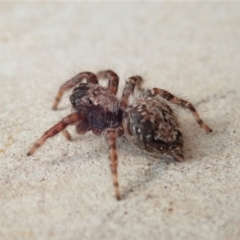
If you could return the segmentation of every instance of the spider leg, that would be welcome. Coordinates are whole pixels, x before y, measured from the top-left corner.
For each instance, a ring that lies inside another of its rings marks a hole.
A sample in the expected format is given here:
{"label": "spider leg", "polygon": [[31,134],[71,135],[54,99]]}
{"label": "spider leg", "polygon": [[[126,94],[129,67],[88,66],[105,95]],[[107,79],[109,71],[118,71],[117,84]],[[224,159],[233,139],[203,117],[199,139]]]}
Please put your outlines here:
{"label": "spider leg", "polygon": [[143,81],[143,78],[140,76],[131,76],[126,82],[124,87],[120,104],[122,110],[125,110],[127,108],[128,104],[129,97],[134,91],[136,85],[139,89],[141,89],[141,85]]}
{"label": "spider leg", "polygon": [[64,118],[58,123],[44,133],[41,138],[37,141],[29,151],[27,154],[29,156],[33,154],[40,146],[42,146],[47,139],[54,136],[65,129],[68,125],[72,124],[79,121],[82,117],[82,115],[78,113],[74,113]]}
{"label": "spider leg", "polygon": [[203,121],[200,117],[194,106],[189,102],[177,97],[173,95],[169,92],[165,90],[157,88],[153,88],[153,89],[149,91],[150,95],[155,96],[159,95],[163,98],[177,105],[190,110],[198,123],[206,132],[212,132],[212,129],[206,124]]}
{"label": "spider leg", "polygon": [[172,156],[173,156],[174,160],[178,162],[184,161],[182,160],[184,159],[183,150],[181,149],[175,149],[175,151],[168,154]]}
{"label": "spider leg", "polygon": [[112,93],[116,94],[118,90],[119,78],[117,74],[111,70],[102,70],[104,71],[99,71],[97,74],[97,78],[100,79],[100,78],[104,78],[108,79],[109,83],[108,81],[108,88]]}
{"label": "spider leg", "polygon": [[112,175],[113,184],[115,192],[116,199],[119,200],[121,199],[120,194],[119,186],[118,181],[117,167],[118,161],[116,146],[116,140],[117,136],[115,130],[113,129],[108,129],[107,132],[107,137],[109,148],[109,153],[110,167]]}
{"label": "spider leg", "polygon": [[88,83],[98,84],[98,81],[96,75],[90,72],[81,72],[69,80],[67,81],[60,87],[52,107],[53,110],[56,110],[60,101],[61,101],[63,95],[65,91],[66,91],[72,88],[78,84],[80,82],[85,79],[86,79]]}

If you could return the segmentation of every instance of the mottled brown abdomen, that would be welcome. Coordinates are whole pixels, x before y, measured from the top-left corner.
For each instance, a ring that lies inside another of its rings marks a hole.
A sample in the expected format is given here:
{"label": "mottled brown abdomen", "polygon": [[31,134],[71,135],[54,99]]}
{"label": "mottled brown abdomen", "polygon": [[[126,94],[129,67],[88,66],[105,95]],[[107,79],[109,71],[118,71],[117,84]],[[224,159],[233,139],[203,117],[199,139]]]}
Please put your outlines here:
{"label": "mottled brown abdomen", "polygon": [[181,133],[179,129],[179,124],[176,116],[172,109],[163,101],[158,98],[154,98],[145,96],[137,100],[132,104],[128,107],[124,113],[123,118],[123,126],[125,131],[125,135],[128,139],[132,143],[139,148],[155,155],[167,154],[173,156],[175,160],[180,161],[183,159],[183,138]]}

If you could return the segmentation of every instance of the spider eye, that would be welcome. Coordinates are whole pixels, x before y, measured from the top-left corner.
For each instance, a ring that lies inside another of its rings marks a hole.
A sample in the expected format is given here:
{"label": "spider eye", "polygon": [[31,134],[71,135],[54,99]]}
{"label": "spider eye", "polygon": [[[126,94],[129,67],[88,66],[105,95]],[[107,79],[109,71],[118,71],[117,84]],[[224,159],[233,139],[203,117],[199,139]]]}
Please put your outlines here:
{"label": "spider eye", "polygon": [[87,103],[91,105],[93,103],[91,99],[86,100],[89,102]]}

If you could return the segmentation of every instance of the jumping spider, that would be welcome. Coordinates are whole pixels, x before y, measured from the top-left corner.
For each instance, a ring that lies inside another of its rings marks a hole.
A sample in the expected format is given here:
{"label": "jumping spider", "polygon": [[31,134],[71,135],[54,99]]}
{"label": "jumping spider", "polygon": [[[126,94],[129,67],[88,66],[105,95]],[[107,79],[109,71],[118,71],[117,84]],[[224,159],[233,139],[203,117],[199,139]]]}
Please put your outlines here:
{"label": "jumping spider", "polygon": [[[126,82],[120,100],[116,96],[118,89],[119,78],[117,74],[111,70],[99,71],[96,75],[90,72],[82,72],[66,82],[61,86],[56,97],[52,108],[56,110],[64,92],[74,87],[70,99],[74,112],[63,119],[43,134],[43,135],[34,145],[26,155],[30,156],[49,138],[54,136],[62,131],[65,137],[70,140],[72,138],[66,129],[69,124],[75,124],[77,133],[82,135],[91,130],[95,135],[105,134],[108,141],[110,165],[115,193],[116,199],[120,201],[120,194],[118,181],[117,168],[118,158],[117,160],[116,138],[125,135],[128,140],[140,149],[155,155],[166,154],[172,156],[175,160],[179,162],[183,160],[183,138],[179,128],[178,120],[174,112],[166,102],[159,98],[159,96],[168,101],[182,107],[190,110],[200,126],[208,132],[213,131],[203,121],[191,103],[177,97],[162,89],[154,88],[151,90],[141,90],[141,85],[143,80],[141,76],[132,76]],[[129,98],[134,92],[136,86],[142,93],[140,97],[134,100],[130,106],[129,102]],[[100,78],[108,80],[108,87],[99,86],[98,81]],[[82,82],[85,78],[86,82]]]}

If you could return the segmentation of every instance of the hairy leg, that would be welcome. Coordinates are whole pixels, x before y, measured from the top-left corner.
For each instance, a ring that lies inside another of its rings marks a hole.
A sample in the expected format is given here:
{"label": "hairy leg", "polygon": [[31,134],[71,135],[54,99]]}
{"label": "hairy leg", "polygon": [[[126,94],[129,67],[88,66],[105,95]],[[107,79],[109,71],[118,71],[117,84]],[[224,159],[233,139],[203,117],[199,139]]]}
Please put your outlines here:
{"label": "hairy leg", "polygon": [[122,110],[125,110],[127,108],[128,104],[129,97],[134,91],[136,85],[139,89],[141,89],[141,85],[143,81],[143,78],[140,76],[131,76],[126,82],[124,87],[120,104]]}
{"label": "hairy leg", "polygon": [[169,92],[168,91],[157,88],[153,88],[153,89],[149,91],[149,92],[151,96],[155,96],[159,95],[163,98],[177,105],[190,110],[198,123],[200,126],[201,127],[207,131],[205,132],[212,132],[212,129],[206,124],[203,121],[200,117],[194,106],[191,103],[184,100],[173,95]]}
{"label": "hairy leg", "polygon": [[61,100],[64,93],[66,91],[72,88],[78,84],[80,82],[85,79],[86,79],[88,83],[91,83],[98,84],[98,81],[96,75],[90,72],[82,72],[78,74],[71,79],[66,82],[60,87],[57,95],[55,98],[55,100],[52,107],[53,110],[56,110],[60,101]]}
{"label": "hairy leg", "polygon": [[118,161],[116,145],[116,140],[117,136],[115,130],[116,129],[108,129],[107,132],[107,137],[109,148],[109,153],[110,167],[112,175],[113,184],[115,192],[116,199],[119,200],[121,199],[120,194],[119,186],[118,181],[117,167]]}
{"label": "hairy leg", "polygon": [[118,90],[119,78],[117,74],[111,70],[103,70],[105,71],[100,71],[97,73],[97,77],[98,79],[103,78],[105,78],[109,80],[108,85],[108,89],[115,94],[116,94]]}
{"label": "hairy leg", "polygon": [[78,113],[74,113],[64,118],[58,123],[51,128],[43,134],[41,138],[36,142],[27,154],[29,156],[33,154],[40,146],[42,146],[47,139],[54,136],[65,129],[68,125],[78,122],[82,117],[82,115]]}

